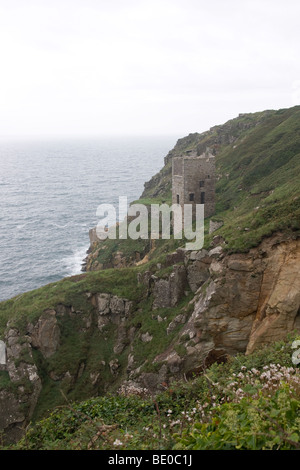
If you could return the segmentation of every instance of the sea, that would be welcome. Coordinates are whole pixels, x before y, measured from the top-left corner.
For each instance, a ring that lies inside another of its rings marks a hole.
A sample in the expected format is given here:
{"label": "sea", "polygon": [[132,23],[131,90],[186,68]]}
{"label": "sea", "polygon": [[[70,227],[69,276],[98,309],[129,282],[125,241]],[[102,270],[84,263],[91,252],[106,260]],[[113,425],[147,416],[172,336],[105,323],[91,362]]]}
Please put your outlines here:
{"label": "sea", "polygon": [[171,136],[148,137],[112,137],[93,139],[67,139],[24,141],[0,141],[0,301],[8,299],[66,277],[80,273],[89,247],[89,229],[95,227],[99,221],[96,214],[98,206],[105,203],[118,207],[119,196],[126,196],[129,203],[141,197],[145,183],[164,166],[164,158],[176,143],[176,137]]}

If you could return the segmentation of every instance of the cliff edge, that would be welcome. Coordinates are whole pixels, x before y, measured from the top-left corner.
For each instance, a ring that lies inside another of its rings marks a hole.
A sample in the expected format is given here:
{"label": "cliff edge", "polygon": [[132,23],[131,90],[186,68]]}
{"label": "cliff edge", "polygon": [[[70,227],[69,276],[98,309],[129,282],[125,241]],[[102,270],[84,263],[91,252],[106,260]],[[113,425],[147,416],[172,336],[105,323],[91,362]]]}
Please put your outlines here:
{"label": "cliff edge", "polygon": [[239,353],[249,355],[261,347],[300,329],[300,286],[299,282],[300,256],[300,118],[300,107],[290,109],[243,115],[221,126],[217,126],[202,134],[192,134],[180,140],[166,157],[164,168],[147,183],[139,202],[149,205],[153,202],[169,202],[171,195],[171,159],[187,150],[202,152],[207,145],[215,153],[217,173],[216,194],[216,214],[205,221],[205,244],[200,251],[185,251],[183,240],[111,240],[98,242],[91,231],[91,247],[87,262],[87,272],[21,295],[0,304],[0,426],[8,443],[18,440],[29,422],[39,420],[55,407],[69,401],[76,401],[132,387],[144,388],[154,394],[177,380],[186,380],[202,372],[213,363],[225,361]]}

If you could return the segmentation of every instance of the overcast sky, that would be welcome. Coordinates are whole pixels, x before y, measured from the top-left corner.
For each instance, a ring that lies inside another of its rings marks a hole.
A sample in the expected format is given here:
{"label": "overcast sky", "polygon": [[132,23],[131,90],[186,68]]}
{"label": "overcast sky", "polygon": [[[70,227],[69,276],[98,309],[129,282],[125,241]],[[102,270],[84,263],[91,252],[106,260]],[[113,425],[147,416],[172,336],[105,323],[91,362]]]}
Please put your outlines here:
{"label": "overcast sky", "polygon": [[173,135],[182,137],[191,132],[202,132],[217,124],[221,124],[241,113],[289,107],[300,103],[300,0],[138,0],[0,0],[0,137],[18,136],[23,137],[134,135]]}

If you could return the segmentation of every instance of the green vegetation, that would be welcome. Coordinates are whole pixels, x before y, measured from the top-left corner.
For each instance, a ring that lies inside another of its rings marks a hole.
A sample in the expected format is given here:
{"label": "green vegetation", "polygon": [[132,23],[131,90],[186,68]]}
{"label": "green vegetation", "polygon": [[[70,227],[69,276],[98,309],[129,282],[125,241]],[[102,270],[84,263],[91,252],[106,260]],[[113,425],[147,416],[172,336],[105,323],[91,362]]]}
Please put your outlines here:
{"label": "green vegetation", "polygon": [[[154,371],[157,365],[152,362],[156,356],[166,350],[168,346],[172,343],[179,329],[183,327],[180,323],[170,334],[166,335],[166,330],[171,321],[178,315],[187,312],[188,307],[188,303],[191,299],[191,294],[181,300],[177,306],[173,308],[159,308],[154,311],[151,310],[152,302],[147,299],[139,305],[139,310],[135,313],[134,317],[130,322],[132,326],[140,325],[139,334],[147,333],[154,338],[148,343],[142,342],[138,336],[134,341],[133,346],[134,356],[137,363],[143,366],[143,370],[150,372],[150,371]],[[162,321],[158,322],[158,317],[160,317]]]}
{"label": "green vegetation", "polygon": [[112,269],[88,273],[67,278],[57,282],[49,284],[38,289],[17,296],[9,300],[0,303],[0,334],[2,334],[9,319],[11,326],[15,326],[23,330],[29,322],[35,322],[45,309],[56,308],[58,304],[71,305],[77,310],[82,310],[87,313],[88,304],[85,295],[87,293],[110,293],[131,300],[139,300],[142,296],[143,286],[137,284],[137,278],[138,268],[125,268],[116,270]]}
{"label": "green vegetation", "polygon": [[[145,184],[145,189],[140,199],[133,202],[149,206],[153,204],[171,203],[171,186],[172,158],[190,150],[197,150],[200,155],[209,146],[216,155],[217,178],[216,189],[216,214],[211,218],[224,221],[224,225],[212,235],[208,235],[209,220],[206,220],[205,248],[207,248],[215,234],[221,235],[226,241],[225,249],[229,252],[245,252],[256,246],[266,237],[280,231],[292,237],[300,233],[300,187],[299,183],[300,163],[300,106],[292,108],[241,115],[234,119],[201,134],[195,133],[180,139],[166,157],[164,168]],[[126,261],[134,263],[138,254],[142,260],[150,248],[149,240],[116,240],[100,242],[93,250],[97,252],[94,260],[105,267],[112,267],[112,259],[120,252]],[[162,239],[162,243],[156,243],[159,251],[164,244],[164,252],[168,249],[168,242]],[[151,257],[156,258],[159,252],[155,249],[151,251]],[[185,245],[185,240],[177,241],[177,246]]]}
{"label": "green vegetation", "polygon": [[300,448],[300,370],[291,363],[291,343],[294,336],[264,348],[249,356],[239,355],[224,364],[214,364],[208,369],[188,382],[172,383],[165,390],[154,397],[146,394],[145,390],[132,387],[121,389],[116,394],[103,396],[76,403],[65,401],[63,405],[55,409],[44,419],[30,426],[26,434],[19,443],[8,448],[20,450],[72,449],[77,450],[89,449],[144,450],[153,449],[202,450],[230,449],[253,450],[265,449],[280,450],[296,450]]}
{"label": "green vegetation", "polygon": [[[211,218],[222,220],[225,225],[214,233],[222,236],[226,241],[225,249],[231,252],[244,252],[259,244],[263,238],[271,235],[277,231],[281,231],[293,236],[300,233],[300,186],[299,182],[300,164],[300,106],[293,108],[242,115],[203,134],[192,134],[180,140],[168,156],[166,165],[161,172],[161,179],[157,174],[146,186],[142,198],[147,198],[159,194],[160,199],[167,198],[170,190],[165,180],[171,181],[171,158],[189,150],[197,150],[201,154],[208,146],[215,152],[218,180],[216,186],[216,214]],[[208,245],[212,238],[206,234],[205,244]]]}
{"label": "green vegetation", "polygon": [[[107,293],[133,301],[133,311],[124,324],[127,338],[131,327],[136,333],[131,345],[136,367],[141,367],[141,371],[154,372],[159,364],[153,364],[153,359],[170,345],[176,336],[180,325],[166,336],[166,328],[177,315],[186,311],[191,295],[185,296],[175,308],[162,308],[152,311],[152,298],[147,296],[147,287],[138,281],[138,275],[155,268],[157,261],[142,266],[120,269],[109,269],[87,273],[62,280],[16,297],[8,301],[0,303],[0,333],[2,337],[8,320],[11,328],[17,328],[20,334],[20,342],[26,337],[29,322],[34,325],[45,310],[61,308],[64,313],[56,315],[60,332],[59,349],[47,359],[38,350],[33,348],[33,357],[29,356],[27,348],[22,349],[16,365],[23,361],[36,364],[42,383],[42,388],[33,418],[35,420],[44,416],[53,408],[64,403],[62,392],[70,400],[76,401],[115,390],[125,378],[129,351],[129,347],[125,344],[122,353],[115,353],[114,348],[118,342],[118,324],[110,322],[100,330],[97,326],[98,316],[97,311],[90,299],[94,294]],[[11,382],[7,371],[0,371],[0,388],[17,389]],[[109,362],[118,360],[118,372],[116,376],[111,373]],[[155,273],[162,277],[169,273],[173,267],[163,268]],[[140,337],[146,333],[154,337],[151,342],[143,342]],[[24,379],[21,386],[31,387],[30,383]],[[94,382],[90,377],[102,377]],[[93,327],[85,327],[87,321]],[[163,319],[158,322],[158,315]]]}
{"label": "green vegetation", "polygon": [[300,107],[269,113],[262,123],[258,124],[232,146],[228,146],[218,154],[217,159],[218,172],[222,174],[217,186],[217,215],[224,220],[224,226],[218,231],[228,242],[227,248],[231,251],[245,251],[259,243],[265,237],[277,231],[283,231],[288,233],[299,232],[300,228],[300,188],[299,181],[300,159]]}
{"label": "green vegetation", "polygon": [[[134,370],[144,373],[158,373],[164,362],[154,362],[154,358],[172,346],[180,357],[185,357],[187,336],[178,341],[178,332],[183,325],[175,322],[167,335],[165,330],[177,316],[191,314],[193,293],[186,291],[177,307],[152,309],[153,295],[141,278],[148,272],[159,278],[167,278],[174,268],[167,261],[168,255],[185,244],[187,240],[176,240],[172,237],[168,240],[106,240],[94,246],[92,255],[95,268],[104,268],[59,281],[0,303],[0,338],[9,324],[20,332],[20,342],[27,338],[28,324],[34,325],[45,310],[62,308],[64,313],[56,315],[60,332],[59,349],[46,359],[38,349],[32,348],[33,357],[29,357],[28,348],[23,348],[17,361],[36,364],[42,387],[30,429],[15,449],[273,449],[300,449],[299,370],[291,365],[291,338],[248,356],[239,355],[224,364],[215,364],[188,382],[164,384],[166,389],[155,397],[147,395],[145,390],[133,387],[122,388],[122,382],[128,378],[127,370],[129,353],[134,357]],[[216,213],[211,220],[220,220],[225,224],[209,236],[209,220],[205,220],[205,248],[210,248],[213,236],[220,235],[225,239],[224,249],[230,252],[244,252],[257,245],[267,236],[279,231],[293,237],[300,236],[300,106],[291,109],[243,115],[221,126],[217,126],[202,134],[195,133],[179,140],[167,157],[165,167],[147,183],[142,198],[135,202],[147,205],[171,202],[171,159],[188,150],[197,150],[200,154],[209,146],[215,152],[218,178]],[[114,351],[122,333],[119,320],[108,321],[99,328],[94,295],[108,293],[133,302],[133,310],[122,325],[124,341],[119,353]],[[7,371],[0,371],[0,390],[10,390],[18,397],[18,391],[31,385],[28,381],[12,384]],[[118,373],[114,375],[109,365],[118,361]],[[152,337],[151,341],[141,339],[142,335]],[[127,267],[115,269],[119,262]]]}

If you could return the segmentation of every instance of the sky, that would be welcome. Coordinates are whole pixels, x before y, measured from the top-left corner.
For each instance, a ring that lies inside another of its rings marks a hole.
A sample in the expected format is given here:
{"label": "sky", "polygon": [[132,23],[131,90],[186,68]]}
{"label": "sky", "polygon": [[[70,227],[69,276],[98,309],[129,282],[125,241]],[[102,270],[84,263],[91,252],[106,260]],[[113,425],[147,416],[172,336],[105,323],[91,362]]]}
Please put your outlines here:
{"label": "sky", "polygon": [[0,0],[0,138],[87,137],[122,135],[173,135],[179,138],[193,132],[201,132],[244,113],[291,107],[300,103],[300,0],[150,0]]}

